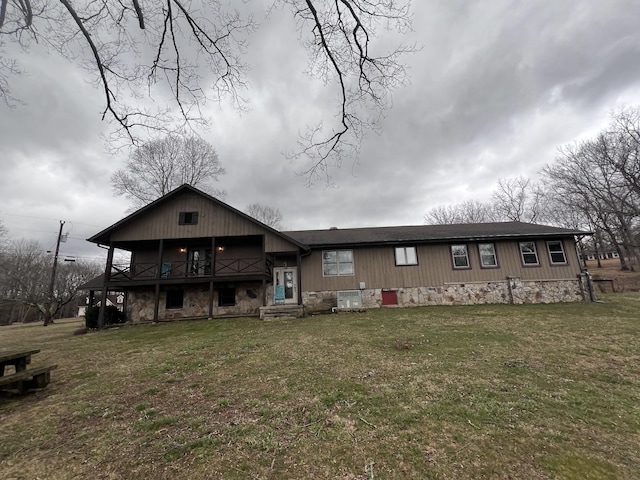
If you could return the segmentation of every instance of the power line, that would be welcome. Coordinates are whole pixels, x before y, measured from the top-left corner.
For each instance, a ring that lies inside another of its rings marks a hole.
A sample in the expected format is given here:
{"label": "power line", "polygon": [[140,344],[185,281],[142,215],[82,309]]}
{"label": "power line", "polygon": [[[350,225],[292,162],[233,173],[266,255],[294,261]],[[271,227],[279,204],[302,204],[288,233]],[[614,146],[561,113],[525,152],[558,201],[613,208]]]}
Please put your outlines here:
{"label": "power line", "polygon": [[[32,215],[17,214],[0,211],[0,214],[18,217],[37,219],[44,220],[59,221],[59,219],[47,217],[31,216]],[[89,224],[84,222],[74,221],[76,222],[70,222],[68,223],[75,223],[94,227],[99,228],[105,228],[102,226],[97,225],[93,224]]]}

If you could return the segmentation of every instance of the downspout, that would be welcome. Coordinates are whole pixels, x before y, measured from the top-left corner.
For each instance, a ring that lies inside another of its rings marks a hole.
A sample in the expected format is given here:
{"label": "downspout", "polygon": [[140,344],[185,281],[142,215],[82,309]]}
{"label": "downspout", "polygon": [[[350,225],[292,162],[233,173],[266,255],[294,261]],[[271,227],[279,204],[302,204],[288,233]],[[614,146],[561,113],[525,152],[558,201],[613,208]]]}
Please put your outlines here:
{"label": "downspout", "polygon": [[266,307],[267,303],[266,288],[267,261],[266,248],[265,235],[262,235],[262,264],[264,269],[264,273],[262,276],[262,280],[261,284],[262,290],[262,294],[261,305]]}
{"label": "downspout", "polygon": [[297,260],[298,266],[297,270],[298,282],[298,304],[304,307],[302,297],[302,258],[311,254],[311,248],[301,254],[299,248],[297,255]]}
{"label": "downspout", "polygon": [[[590,302],[594,302],[597,301],[590,273],[588,271],[585,256],[578,252],[580,248],[579,243],[585,236],[578,236],[574,237],[575,247],[578,258],[579,265],[581,265],[581,272],[578,276],[580,284],[580,287],[583,292],[583,299],[587,300],[584,294],[584,284],[586,279],[586,286]],[[596,257],[598,259],[598,263],[600,263],[597,246],[595,247]],[[593,245],[597,245],[596,241]]]}
{"label": "downspout", "polygon": [[114,252],[114,248],[112,244],[110,244],[107,256],[107,260],[105,269],[105,273],[103,278],[102,291],[102,300],[100,304],[98,318],[98,329],[102,329],[104,324],[104,319],[106,303],[107,295],[107,284],[110,280],[110,276],[112,267]]}

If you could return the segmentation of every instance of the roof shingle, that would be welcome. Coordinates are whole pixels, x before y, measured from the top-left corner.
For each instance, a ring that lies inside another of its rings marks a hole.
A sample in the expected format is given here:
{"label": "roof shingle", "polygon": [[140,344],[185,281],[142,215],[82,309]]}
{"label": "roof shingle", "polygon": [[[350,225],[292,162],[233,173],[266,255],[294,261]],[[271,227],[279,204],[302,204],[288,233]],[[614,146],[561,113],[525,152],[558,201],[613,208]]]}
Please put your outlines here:
{"label": "roof shingle", "polygon": [[563,237],[579,235],[587,235],[592,232],[519,222],[497,222],[493,223],[460,224],[357,228],[318,230],[290,231],[281,232],[303,244],[313,247],[347,245],[369,245],[410,243],[436,243],[448,241],[493,240],[540,237]]}

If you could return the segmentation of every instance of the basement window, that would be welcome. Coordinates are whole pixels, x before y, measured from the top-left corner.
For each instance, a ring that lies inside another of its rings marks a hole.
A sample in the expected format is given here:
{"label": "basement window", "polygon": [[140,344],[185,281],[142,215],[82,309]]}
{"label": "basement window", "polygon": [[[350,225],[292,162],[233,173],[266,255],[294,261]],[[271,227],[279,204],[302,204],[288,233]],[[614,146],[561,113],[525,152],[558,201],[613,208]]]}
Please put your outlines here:
{"label": "basement window", "polygon": [[184,290],[168,290],[166,293],[166,309],[183,309],[184,294]]}
{"label": "basement window", "polygon": [[235,287],[221,287],[218,292],[218,306],[236,306],[236,291]]}
{"label": "basement window", "polygon": [[179,225],[196,225],[198,222],[198,212],[180,212],[179,215]]}

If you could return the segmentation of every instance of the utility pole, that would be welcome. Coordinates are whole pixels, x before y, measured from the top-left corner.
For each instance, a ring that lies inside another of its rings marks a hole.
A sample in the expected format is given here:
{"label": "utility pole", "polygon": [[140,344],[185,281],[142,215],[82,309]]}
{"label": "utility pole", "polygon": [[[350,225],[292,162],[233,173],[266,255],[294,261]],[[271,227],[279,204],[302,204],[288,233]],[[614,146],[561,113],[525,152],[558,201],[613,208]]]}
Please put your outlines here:
{"label": "utility pole", "polygon": [[63,227],[65,223],[64,221],[60,221],[60,225],[54,257],[49,288],[47,302],[45,303],[44,322],[44,326],[47,326],[51,321],[52,314],[51,311],[52,304],[54,300],[54,291],[58,259],[60,244],[61,243]]}

